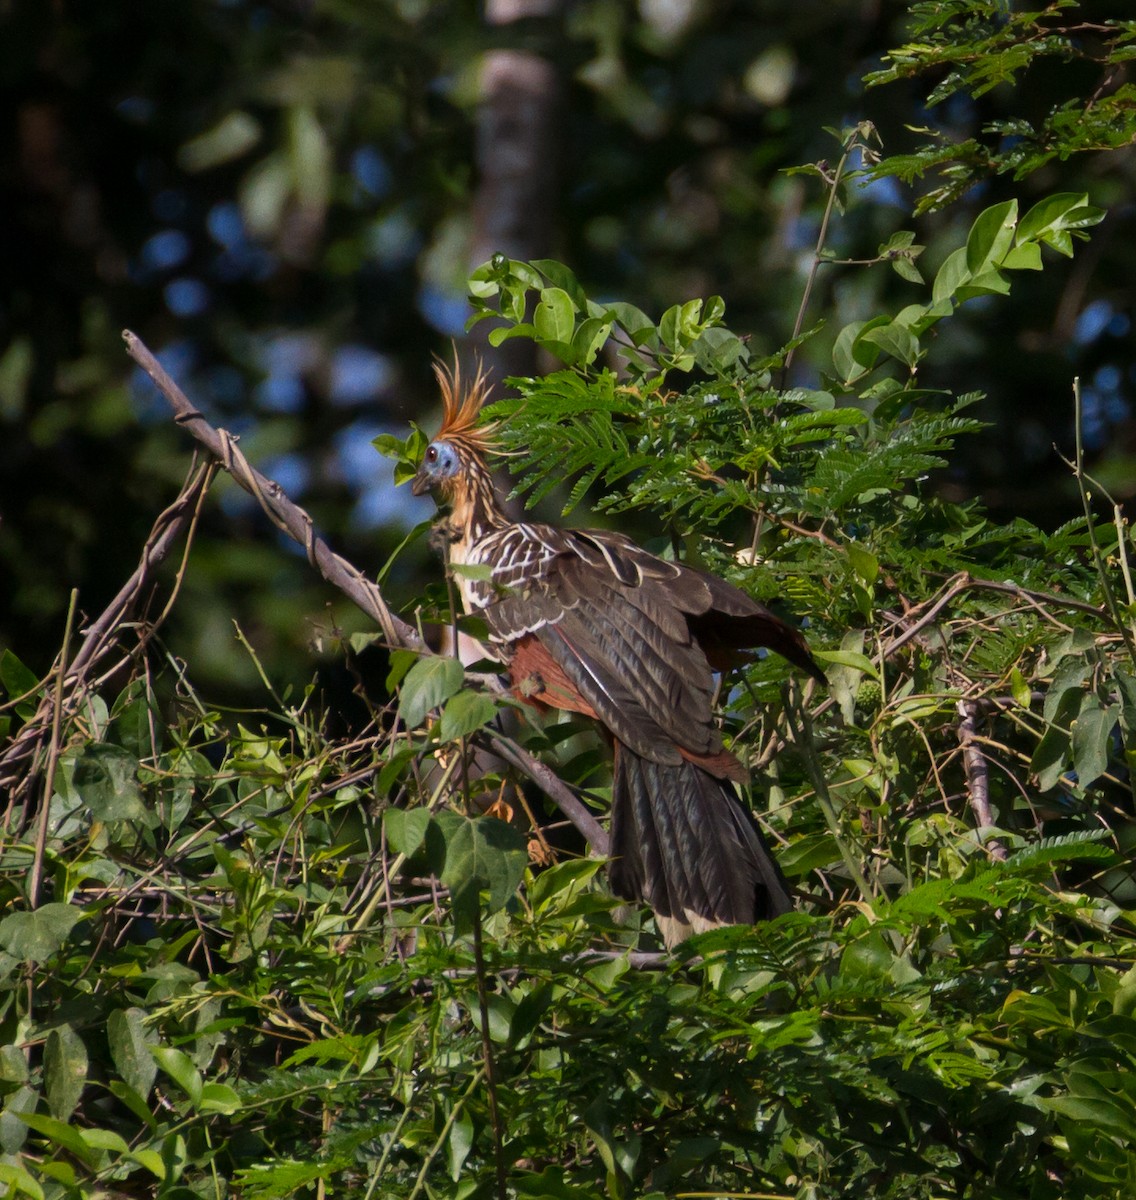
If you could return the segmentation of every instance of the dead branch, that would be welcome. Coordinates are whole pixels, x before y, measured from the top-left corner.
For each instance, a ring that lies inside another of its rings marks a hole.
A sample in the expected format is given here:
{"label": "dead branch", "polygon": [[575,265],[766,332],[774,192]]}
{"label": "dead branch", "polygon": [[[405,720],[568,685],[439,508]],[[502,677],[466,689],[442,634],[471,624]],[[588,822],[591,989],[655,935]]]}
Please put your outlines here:
{"label": "dead branch", "polygon": [[[280,485],[253,468],[239,449],[236,438],[226,430],[214,428],[197,410],[137,335],[125,330],[123,334],[129,356],[147,373],[174,410],[175,420],[204,445],[244,489],[254,496],[274,524],[305,548],[310,562],[329,583],[340,590],[379,625],[389,646],[430,653],[417,630],[390,611],[378,586],[315,534],[312,518],[286,495]],[[594,853],[605,858],[609,851],[608,834],[567,785],[546,766],[513,742],[496,735],[491,738],[493,749],[507,758],[549,797],[587,840]]]}
{"label": "dead branch", "polygon": [[[152,626],[138,626],[138,644],[124,650],[118,638],[124,624],[135,615],[157,569],[192,523],[199,504],[213,476],[213,469],[194,466],[175,501],[158,516],[146,540],[138,566],[108,606],[81,633],[83,643],[60,680],[58,664],[45,682],[44,694],[35,711],[0,756],[0,793],[9,799],[5,822],[11,819],[15,805],[30,797],[31,789],[42,768],[43,751],[51,734],[57,698],[62,721],[72,715],[83,703],[91,685],[91,673],[117,646],[121,656],[104,674],[124,665],[152,635]],[[22,824],[31,817],[30,806],[25,807]]]}
{"label": "dead branch", "polygon": [[227,431],[213,428],[192,404],[141,340],[129,330],[122,333],[129,355],[150,377],[174,410],[177,423],[183,426],[217,458],[238,484],[253,495],[274,524],[303,546],[311,563],[325,579],[345,593],[381,627],[389,645],[418,650],[426,649],[416,629],[393,614],[386,604],[378,587],[360,571],[332,550],[323,539],[316,536],[311,517],[288,498],[281,487],[251,466],[237,445],[238,439]]}
{"label": "dead branch", "polygon": [[[970,802],[981,836],[982,830],[992,828],[994,822],[989,800],[989,780],[986,759],[980,747],[977,725],[979,706],[972,700],[959,700],[957,707],[959,715],[958,737],[961,746]],[[985,843],[992,858],[1003,862],[1007,857],[1007,850],[998,838],[988,838]]]}

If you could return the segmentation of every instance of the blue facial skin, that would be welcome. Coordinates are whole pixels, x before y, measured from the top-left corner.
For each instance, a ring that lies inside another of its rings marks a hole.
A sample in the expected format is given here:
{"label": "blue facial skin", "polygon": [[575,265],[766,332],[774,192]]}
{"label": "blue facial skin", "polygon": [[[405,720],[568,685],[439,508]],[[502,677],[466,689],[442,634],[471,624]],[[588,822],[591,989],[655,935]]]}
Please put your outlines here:
{"label": "blue facial skin", "polygon": [[442,441],[429,443],[421,465],[412,482],[412,493],[419,496],[439,487],[458,473],[460,462],[457,452],[449,443]]}

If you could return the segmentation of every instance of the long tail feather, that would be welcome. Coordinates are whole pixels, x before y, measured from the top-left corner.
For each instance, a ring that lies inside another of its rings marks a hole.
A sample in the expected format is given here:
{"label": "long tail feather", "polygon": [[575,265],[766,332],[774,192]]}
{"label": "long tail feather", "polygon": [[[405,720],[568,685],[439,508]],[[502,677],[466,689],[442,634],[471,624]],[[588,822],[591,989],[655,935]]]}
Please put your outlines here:
{"label": "long tail feather", "polygon": [[725,924],[749,924],[776,916],[793,908],[787,885],[752,817],[742,807],[730,781],[716,778],[691,762],[674,765],[648,761],[616,742],[611,834],[613,859],[610,875],[613,891],[628,899],[645,901],[654,910],[669,946],[694,933]]}

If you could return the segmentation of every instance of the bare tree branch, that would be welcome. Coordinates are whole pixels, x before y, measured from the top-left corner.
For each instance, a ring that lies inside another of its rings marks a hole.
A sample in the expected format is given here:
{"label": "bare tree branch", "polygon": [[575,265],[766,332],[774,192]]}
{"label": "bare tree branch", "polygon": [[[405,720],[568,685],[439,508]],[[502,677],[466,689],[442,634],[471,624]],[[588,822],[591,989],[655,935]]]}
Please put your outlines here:
{"label": "bare tree branch", "polygon": [[[986,760],[978,743],[977,719],[979,708],[973,700],[959,700],[957,707],[960,718],[958,729],[958,738],[961,746],[969,796],[980,835],[984,829],[990,829],[994,824],[989,798],[989,778]],[[985,843],[993,859],[1004,861],[1007,857],[1007,850],[998,838],[988,838]]]}
{"label": "bare tree branch", "polygon": [[[226,430],[214,428],[193,405],[135,333],[123,331],[128,354],[147,373],[174,410],[175,420],[210,451],[241,486],[256,498],[275,525],[305,547],[310,562],[328,582],[343,592],[382,628],[388,646],[430,653],[417,630],[390,611],[378,586],[316,536],[311,516],[289,499],[280,486],[252,467],[237,446],[237,439]],[[546,766],[513,742],[495,735],[490,739],[494,750],[509,760],[551,798],[587,840],[594,853],[602,857],[609,853],[608,834],[567,785]]]}
{"label": "bare tree branch", "polygon": [[[194,467],[174,502],[158,516],[145,543],[138,566],[105,610],[81,632],[83,643],[60,681],[58,665],[45,683],[54,682],[55,695],[46,685],[39,706],[0,756],[0,793],[8,798],[5,827],[11,819],[16,805],[27,799],[41,768],[40,753],[51,734],[57,695],[63,720],[79,708],[89,689],[90,674],[118,644],[118,635],[125,621],[135,614],[156,570],[191,525],[200,502],[213,476],[213,469]],[[144,644],[154,630],[149,625],[139,628],[139,644]],[[122,649],[120,663],[125,663],[139,648],[135,645],[128,650]],[[31,805],[25,804],[21,824],[31,818]]]}
{"label": "bare tree branch", "polygon": [[274,524],[305,548],[310,562],[324,578],[346,594],[379,625],[390,645],[425,651],[426,647],[416,629],[391,613],[378,587],[360,571],[332,550],[323,539],[315,536],[312,518],[288,498],[281,487],[251,466],[237,445],[237,438],[225,430],[214,429],[192,404],[141,340],[129,330],[123,332],[128,354],[147,373],[175,411],[175,419],[211,452],[239,484],[255,497]]}

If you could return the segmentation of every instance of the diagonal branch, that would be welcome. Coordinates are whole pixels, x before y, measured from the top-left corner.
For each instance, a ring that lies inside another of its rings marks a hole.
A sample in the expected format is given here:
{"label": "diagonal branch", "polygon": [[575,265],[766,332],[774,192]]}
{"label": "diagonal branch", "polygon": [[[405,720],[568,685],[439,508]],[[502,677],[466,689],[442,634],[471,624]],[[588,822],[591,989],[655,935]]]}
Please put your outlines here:
{"label": "diagonal branch", "polygon": [[[226,430],[214,428],[184,394],[137,335],[127,330],[123,334],[129,356],[146,372],[174,410],[175,420],[210,451],[241,486],[256,498],[273,523],[305,548],[310,562],[328,582],[343,592],[380,626],[389,647],[410,649],[423,653],[431,653],[416,629],[391,612],[378,586],[316,535],[311,517],[285,494],[281,486],[255,469],[239,449],[236,438]],[[608,855],[609,841],[606,831],[566,784],[545,765],[516,744],[494,736],[492,747],[515,765],[557,805],[600,857]]]}
{"label": "diagonal branch", "polygon": [[[100,615],[81,631],[84,642],[61,676],[58,665],[45,682],[44,694],[34,713],[0,754],[0,793],[9,800],[5,821],[12,816],[17,799],[30,792],[42,769],[41,753],[50,735],[57,703],[62,718],[77,710],[92,684],[89,677],[96,666],[102,665],[104,675],[112,672],[138,650],[119,647],[120,657],[107,666],[104,660],[118,645],[118,632],[138,609],[159,565],[165,560],[184,533],[192,527],[199,506],[214,474],[211,469],[194,467],[174,502],[157,517],[145,544],[137,568]],[[139,645],[152,635],[154,627],[144,624],[139,630]]]}
{"label": "diagonal branch", "polygon": [[391,612],[377,586],[360,571],[332,550],[323,539],[315,536],[312,518],[288,498],[281,487],[251,466],[237,445],[237,438],[224,429],[216,430],[192,404],[141,340],[129,330],[123,332],[128,354],[150,377],[174,410],[177,423],[183,426],[217,458],[240,486],[254,496],[274,523],[305,548],[310,562],[324,578],[346,594],[379,625],[390,646],[426,650],[418,631]]}

